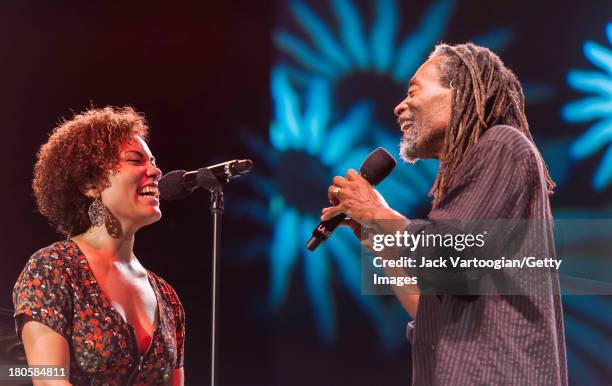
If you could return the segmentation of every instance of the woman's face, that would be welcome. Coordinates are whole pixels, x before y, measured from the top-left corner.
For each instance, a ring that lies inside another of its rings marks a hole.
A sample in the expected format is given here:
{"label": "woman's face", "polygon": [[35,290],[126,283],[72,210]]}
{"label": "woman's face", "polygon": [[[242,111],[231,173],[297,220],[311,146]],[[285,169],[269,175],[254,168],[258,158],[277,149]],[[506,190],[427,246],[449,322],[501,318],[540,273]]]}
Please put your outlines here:
{"label": "woman's face", "polygon": [[131,141],[120,146],[119,167],[116,173],[111,172],[109,176],[110,185],[101,192],[101,201],[121,224],[123,231],[135,231],[142,227],[158,221],[161,217],[159,202],[158,180],[160,179],[162,172],[155,164],[155,159],[147,145],[140,136],[135,135]]}

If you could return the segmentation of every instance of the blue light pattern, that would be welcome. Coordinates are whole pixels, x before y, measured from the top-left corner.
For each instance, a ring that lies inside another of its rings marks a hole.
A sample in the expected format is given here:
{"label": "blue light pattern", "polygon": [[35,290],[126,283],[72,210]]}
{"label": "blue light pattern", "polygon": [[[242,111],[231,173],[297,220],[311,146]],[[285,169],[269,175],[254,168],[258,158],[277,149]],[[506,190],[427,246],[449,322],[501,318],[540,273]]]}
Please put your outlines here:
{"label": "blue light pattern", "polygon": [[[612,135],[612,50],[592,41],[586,41],[583,46],[584,56],[594,65],[598,67],[603,71],[572,70],[568,72],[567,79],[568,84],[575,89],[592,95],[566,105],[562,110],[562,116],[567,122],[578,123],[594,122],[590,128],[575,141],[570,148],[572,157],[576,159],[582,159],[593,156],[603,148],[607,147],[592,180],[592,186],[597,191],[602,191],[608,187],[612,181]],[[612,23],[608,23],[606,27],[606,34],[609,42],[612,46]]]}
{"label": "blue light pattern", "polygon": [[[398,304],[382,302],[380,298],[360,295],[360,267],[359,252],[349,231],[345,229],[339,229],[330,240],[312,253],[303,246],[318,223],[318,214],[301,211],[287,204],[285,198],[275,190],[269,197],[269,216],[275,224],[269,256],[270,270],[269,307],[272,312],[278,311],[288,295],[292,273],[302,256],[305,289],[314,309],[313,313],[319,333],[325,342],[332,342],[336,333],[336,313],[332,288],[332,273],[336,271],[345,287],[376,328],[385,348],[397,347],[400,338],[398,324],[406,321],[396,319]],[[370,150],[358,144],[366,129],[373,126],[371,104],[367,102],[356,103],[346,114],[336,121],[331,121],[331,91],[328,84],[320,79],[309,82],[303,107],[295,89],[289,81],[287,68],[278,66],[273,69],[271,77],[271,90],[275,104],[274,119],[270,127],[270,141],[272,148],[261,154],[271,167],[280,166],[274,160],[274,153],[302,152],[312,157],[312,162],[319,161],[329,172],[329,176],[342,173],[349,167],[356,167]],[[274,186],[284,181],[267,181]],[[326,194],[322,191],[310,194]]]}
{"label": "blue light pattern", "polygon": [[[342,113],[334,105],[333,93],[342,79],[359,72],[373,73],[403,87],[435,44],[442,39],[455,4],[454,0],[436,0],[428,7],[412,33],[400,39],[400,9],[397,0],[382,0],[373,2],[373,22],[367,30],[360,11],[352,0],[331,0],[329,4],[336,23],[328,23],[304,1],[288,2],[289,10],[306,38],[299,37],[297,33],[280,28],[274,31],[273,37],[276,47],[295,63],[280,61],[271,70],[270,88],[274,109],[274,120],[270,125],[269,136],[270,148],[249,138],[248,145],[267,162],[271,170],[289,155],[302,154],[310,157],[303,169],[305,174],[310,165],[319,165],[324,172],[324,183],[329,184],[334,175],[344,175],[348,168],[357,168],[373,148],[381,145],[395,154],[399,150],[400,128],[389,128],[376,121],[373,115],[376,94],[365,100],[357,100]],[[257,216],[266,213],[273,235],[268,255],[270,265],[269,310],[274,313],[281,308],[288,295],[294,272],[302,268],[306,293],[312,305],[315,322],[323,342],[332,342],[335,337],[337,319],[332,282],[338,279],[375,328],[384,349],[391,350],[403,344],[403,325],[408,319],[395,299],[361,295],[359,246],[349,230],[340,229],[313,254],[302,247],[318,221],[319,213],[311,208],[301,208],[299,202],[281,194],[293,181],[259,175],[251,180],[257,190],[266,189],[267,210],[260,202],[246,201],[242,204],[247,212]],[[437,160],[427,160],[411,165],[399,165],[378,188],[391,206],[405,214],[410,215],[429,202],[427,195],[437,172]],[[497,50],[508,44],[512,37],[509,29],[498,29],[483,35],[473,41]],[[319,191],[312,191],[307,194],[325,196],[325,184]],[[392,106],[381,106],[391,114]],[[387,90],[372,90],[379,93]]]}
{"label": "blue light pattern", "polygon": [[[398,148],[399,132],[376,121],[372,113],[378,93],[365,100],[357,100],[341,112],[335,105],[334,92],[342,80],[354,73],[369,71],[404,85],[431,48],[442,39],[455,2],[450,0],[435,0],[423,15],[412,33],[399,39],[401,26],[398,1],[382,0],[373,2],[372,22],[368,29],[355,2],[348,0],[331,0],[329,4],[336,23],[328,23],[304,1],[289,2],[289,10],[303,33],[278,29],[274,32],[273,39],[278,50],[293,61],[279,60],[272,70],[270,86],[274,109],[274,118],[269,131],[269,144],[252,137],[248,138],[248,145],[273,170],[278,170],[290,154],[305,154],[309,159],[301,158],[302,176],[319,166],[329,183],[333,175],[343,175],[348,167],[357,168],[371,148],[382,146],[392,151]],[[257,178],[250,179],[256,192],[262,192],[264,201],[244,200],[242,205],[249,218],[271,230],[273,241],[254,240],[248,245],[269,259],[270,285],[267,297],[268,310],[274,315],[285,304],[297,272],[302,272],[305,291],[311,303],[315,324],[324,343],[332,343],[335,337],[338,323],[346,323],[336,309],[334,289],[340,284],[362,311],[380,337],[381,347],[387,352],[403,345],[402,325],[406,320],[405,313],[393,299],[361,295],[358,245],[348,229],[340,229],[313,254],[304,249],[303,244],[318,221],[319,212],[306,208],[283,191],[299,182],[256,173]],[[591,156],[612,139],[611,101],[612,97],[612,51],[589,41],[585,46],[585,56],[605,72],[571,71],[567,78],[570,85],[580,91],[593,92],[596,96],[569,104],[562,113],[569,122],[599,121],[573,145],[563,138],[548,138],[543,150],[558,186],[566,179],[570,165],[566,155],[569,146],[575,159]],[[601,347],[609,353],[611,331],[609,324],[611,301],[600,297],[564,296],[564,305],[570,377],[572,384],[596,384],[609,378]],[[392,206],[408,215],[427,203],[427,193],[438,169],[435,161],[420,162],[415,165],[400,165],[378,188]],[[499,52],[511,42],[512,32],[503,28],[485,33],[472,41]],[[527,103],[536,103],[549,100],[556,90],[549,85],[524,82]],[[609,148],[593,181],[595,189],[603,189],[611,180],[612,156]],[[573,211],[555,211],[555,216],[578,217]],[[319,190],[306,191],[306,195],[326,195],[323,187]],[[612,44],[612,28],[609,24],[605,30]]]}

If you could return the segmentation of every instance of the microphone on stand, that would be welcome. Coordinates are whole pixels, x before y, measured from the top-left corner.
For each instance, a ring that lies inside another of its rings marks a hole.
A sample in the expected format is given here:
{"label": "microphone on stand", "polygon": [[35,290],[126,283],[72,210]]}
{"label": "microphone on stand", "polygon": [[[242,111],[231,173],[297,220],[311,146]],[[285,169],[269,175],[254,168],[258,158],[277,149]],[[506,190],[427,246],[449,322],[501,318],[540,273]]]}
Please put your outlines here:
{"label": "microphone on stand", "polygon": [[210,193],[210,208],[213,218],[212,270],[211,316],[211,385],[216,385],[216,377],[217,369],[216,365],[217,349],[217,303],[219,299],[217,292],[219,272],[217,265],[220,258],[221,232],[221,219],[224,208],[224,201],[222,187],[232,179],[236,178],[250,171],[253,166],[253,162],[247,159],[229,161],[192,171],[176,170],[163,175],[158,184],[161,197],[166,200],[176,200],[184,198],[197,188],[207,189]]}
{"label": "microphone on stand", "polygon": [[[391,154],[383,148],[379,147],[370,153],[360,168],[360,174],[373,186],[377,185],[391,173],[397,163]],[[323,221],[315,228],[310,239],[306,242],[306,248],[313,252],[323,241],[330,237],[333,232],[343,221],[347,217],[345,213],[341,213],[328,220]]]}
{"label": "microphone on stand", "polygon": [[193,171],[178,170],[172,171],[162,176],[159,182],[159,190],[162,199],[169,200],[178,200],[186,197],[190,194],[197,188],[212,189],[217,185],[227,183],[232,179],[236,178],[250,171],[253,166],[253,162],[249,159],[229,161],[206,167]]}

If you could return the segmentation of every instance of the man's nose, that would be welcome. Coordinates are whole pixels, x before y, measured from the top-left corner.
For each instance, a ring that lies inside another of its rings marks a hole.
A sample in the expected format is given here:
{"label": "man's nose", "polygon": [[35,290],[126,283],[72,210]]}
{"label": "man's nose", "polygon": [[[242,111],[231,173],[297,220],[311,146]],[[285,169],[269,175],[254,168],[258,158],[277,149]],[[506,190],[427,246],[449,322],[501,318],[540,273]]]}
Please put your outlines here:
{"label": "man's nose", "polygon": [[406,99],[403,99],[394,109],[394,113],[396,117],[398,117],[406,110],[407,106]]}

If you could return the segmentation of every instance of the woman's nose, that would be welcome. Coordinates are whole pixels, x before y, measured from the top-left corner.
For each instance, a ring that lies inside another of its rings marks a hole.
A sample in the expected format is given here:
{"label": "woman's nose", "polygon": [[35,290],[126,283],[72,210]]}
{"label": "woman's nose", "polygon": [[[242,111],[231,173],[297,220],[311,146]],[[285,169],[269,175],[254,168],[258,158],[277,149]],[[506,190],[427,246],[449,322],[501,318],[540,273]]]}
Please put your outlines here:
{"label": "woman's nose", "polygon": [[154,180],[158,180],[161,178],[162,174],[162,173],[161,169],[156,166],[152,165],[150,165],[148,169],[148,176],[153,178]]}

